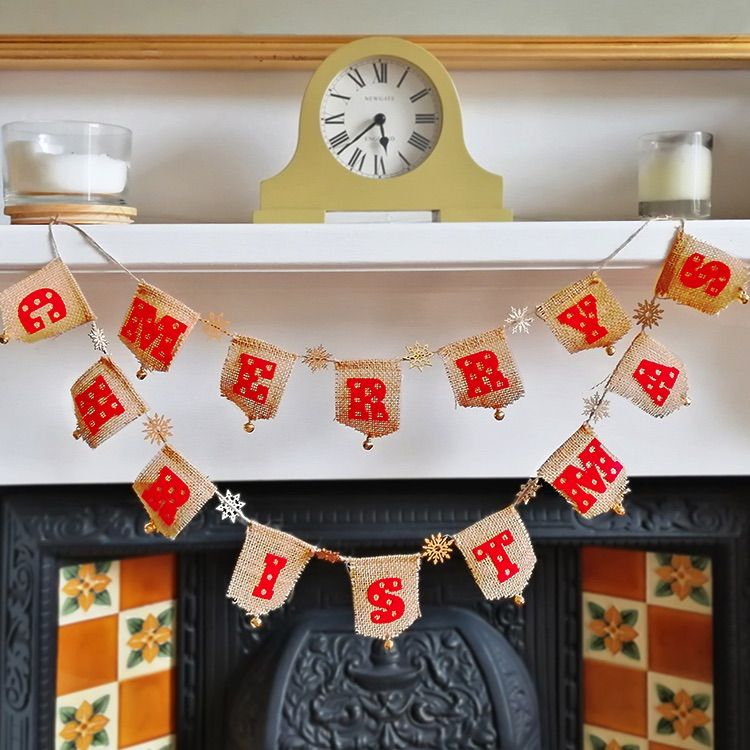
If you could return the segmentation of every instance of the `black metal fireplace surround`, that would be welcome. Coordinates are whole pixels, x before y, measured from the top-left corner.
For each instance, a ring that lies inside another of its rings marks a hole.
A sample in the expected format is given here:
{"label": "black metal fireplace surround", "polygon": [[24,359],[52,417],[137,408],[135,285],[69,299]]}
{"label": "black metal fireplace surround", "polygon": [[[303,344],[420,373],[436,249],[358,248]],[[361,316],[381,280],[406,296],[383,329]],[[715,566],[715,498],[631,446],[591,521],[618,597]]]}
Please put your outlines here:
{"label": "black metal fireplace surround", "polygon": [[[446,565],[422,567],[423,619],[386,654],[380,645],[353,635],[349,585],[344,567],[313,559],[288,605],[270,616],[262,629],[254,631],[224,595],[244,532],[207,507],[175,542],[143,534],[144,515],[127,486],[12,487],[0,490],[2,518],[2,620],[0,750],[53,750],[53,737],[58,567],[66,562],[173,551],[180,554],[178,721],[179,750],[391,750],[411,748],[533,750],[579,750],[581,743],[580,698],[579,547],[589,544],[709,554],[714,562],[716,747],[720,750],[744,750],[750,746],[750,548],[750,511],[745,478],[634,479],[625,518],[612,514],[585,522],[548,490],[522,511],[539,558],[523,607],[483,600],[458,553]],[[321,545],[359,554],[414,550],[428,532],[453,532],[495,510],[513,494],[520,482],[508,480],[231,483],[242,495],[252,516]]]}

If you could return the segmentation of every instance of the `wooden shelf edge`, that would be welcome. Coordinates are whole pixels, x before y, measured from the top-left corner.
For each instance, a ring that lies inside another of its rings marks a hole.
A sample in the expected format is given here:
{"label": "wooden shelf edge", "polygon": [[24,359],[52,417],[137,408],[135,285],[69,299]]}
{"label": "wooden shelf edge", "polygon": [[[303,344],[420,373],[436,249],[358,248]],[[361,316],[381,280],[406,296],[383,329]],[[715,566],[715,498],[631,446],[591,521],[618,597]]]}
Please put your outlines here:
{"label": "wooden shelf edge", "polygon": [[[128,69],[259,70],[313,70],[331,51],[355,38],[349,36],[87,36],[0,35],[0,69]],[[741,69],[750,68],[750,35],[708,37],[556,37],[408,36],[411,40],[428,47],[448,68],[477,70],[540,69],[697,69],[706,68]]]}

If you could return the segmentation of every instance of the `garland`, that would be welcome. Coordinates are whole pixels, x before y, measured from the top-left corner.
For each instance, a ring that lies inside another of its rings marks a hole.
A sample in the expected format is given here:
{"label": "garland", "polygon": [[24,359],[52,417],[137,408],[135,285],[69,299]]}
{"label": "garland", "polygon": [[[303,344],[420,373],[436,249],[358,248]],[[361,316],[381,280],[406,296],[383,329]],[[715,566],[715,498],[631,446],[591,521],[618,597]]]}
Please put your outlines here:
{"label": "garland", "polygon": [[[0,341],[38,342],[91,322],[90,338],[101,357],[76,380],[71,389],[77,426],[73,434],[94,448],[146,413],[145,438],[161,447],[132,485],[149,518],[145,531],[175,538],[214,495],[223,520],[246,523],[246,536],[226,594],[248,614],[252,625],[259,628],[262,616],[285,604],[305,566],[314,557],[347,566],[352,588],[355,632],[384,640],[386,647],[419,617],[419,571],[422,560],[437,564],[449,559],[455,547],[461,552],[483,595],[489,599],[512,597],[520,604],[537,559],[517,507],[532,500],[545,480],[586,519],[611,510],[622,515],[629,481],[624,466],[599,440],[592,425],[609,414],[608,394],[620,395],[654,417],[663,417],[690,403],[685,366],[677,356],[646,332],[658,326],[664,312],[658,300],[667,298],[707,314],[716,314],[735,299],[747,304],[748,268],[738,259],[686,233],[681,221],[657,280],[653,296],[639,304],[633,317],[640,328],[598,393],[586,399],[583,424],[547,458],[506,507],[455,534],[435,533],[425,539],[421,551],[409,554],[351,558],[316,546],[245,517],[241,495],[219,489],[170,445],[171,423],[167,417],[148,413],[148,407],[107,351],[107,339],[73,276],[61,258],[53,233],[52,224],[67,224],[138,283],[118,336],[141,364],[136,376],[142,380],[151,371],[166,372],[198,321],[213,338],[229,337],[230,343],[220,379],[220,394],[237,405],[246,416],[245,431],[252,432],[256,421],[276,416],[292,368],[299,359],[315,372],[334,365],[336,420],[365,434],[364,449],[399,428],[400,375],[403,362],[422,371],[440,357],[458,405],[493,409],[496,420],[504,418],[504,409],[524,395],[523,385],[509,347],[505,332],[527,333],[532,321],[527,308],[513,308],[504,325],[434,349],[419,343],[407,347],[404,355],[391,359],[337,360],[321,345],[298,354],[261,340],[230,332],[223,315],[209,314],[205,319],[179,300],[139,279],[76,225],[54,220],[48,227],[54,260],[0,293],[0,312],[6,326]],[[631,320],[599,274],[650,222],[643,224],[589,274],[557,292],[535,310],[569,353],[598,348],[613,356],[615,344],[631,330]]]}

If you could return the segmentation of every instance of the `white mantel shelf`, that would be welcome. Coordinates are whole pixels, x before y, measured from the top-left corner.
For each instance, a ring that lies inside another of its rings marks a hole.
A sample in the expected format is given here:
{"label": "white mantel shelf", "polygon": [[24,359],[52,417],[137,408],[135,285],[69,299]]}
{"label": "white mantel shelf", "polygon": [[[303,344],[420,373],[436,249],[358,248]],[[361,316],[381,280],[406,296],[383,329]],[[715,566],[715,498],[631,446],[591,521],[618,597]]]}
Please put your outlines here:
{"label": "white mantel shelf", "polygon": [[[585,268],[595,266],[641,225],[641,221],[617,221],[609,222],[526,222],[457,224],[346,224],[330,225],[176,224],[147,224],[123,226],[93,226],[85,229],[106,249],[135,272],[157,271],[178,272],[236,271],[259,272],[414,271],[460,271]],[[32,271],[52,258],[46,226],[16,226],[0,225],[0,273]],[[654,221],[610,264],[609,269],[640,268],[658,265],[663,259],[676,226],[674,221]],[[750,260],[750,220],[689,221],[686,230],[746,260]],[[103,258],[70,227],[58,226],[54,230],[63,258],[75,272],[113,272],[119,270]]]}

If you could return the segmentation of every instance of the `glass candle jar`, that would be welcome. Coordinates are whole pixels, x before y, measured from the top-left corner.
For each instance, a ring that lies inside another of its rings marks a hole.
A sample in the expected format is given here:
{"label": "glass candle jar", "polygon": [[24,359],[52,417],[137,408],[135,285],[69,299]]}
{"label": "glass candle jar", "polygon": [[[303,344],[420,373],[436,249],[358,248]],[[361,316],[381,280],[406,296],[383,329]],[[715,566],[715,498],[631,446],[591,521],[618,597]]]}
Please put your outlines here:
{"label": "glass candle jar", "polygon": [[5,124],[2,128],[4,159],[3,181],[6,206],[55,203],[67,204],[125,205],[131,153],[132,132],[126,128],[114,125],[73,121],[52,122],[16,122]]}
{"label": "glass candle jar", "polygon": [[713,135],[702,131],[672,131],[644,135],[639,138],[638,181],[639,214],[644,217],[667,216],[682,218],[705,218],[711,215],[711,188]]}

